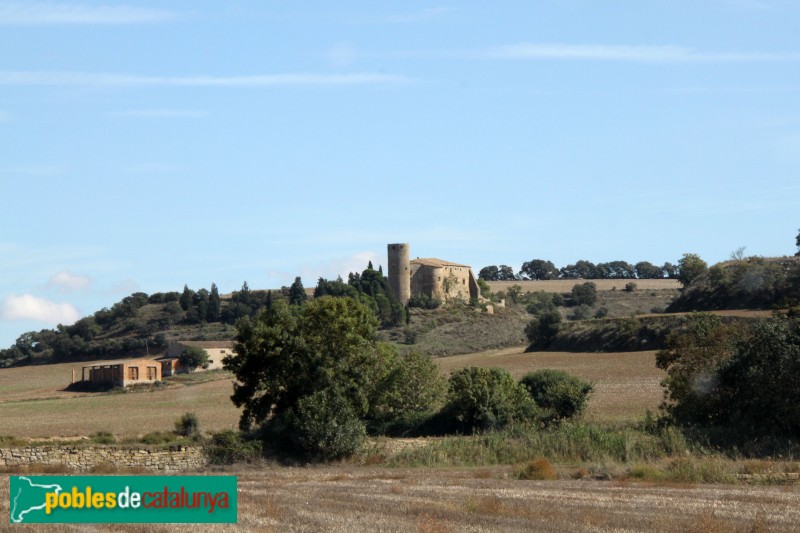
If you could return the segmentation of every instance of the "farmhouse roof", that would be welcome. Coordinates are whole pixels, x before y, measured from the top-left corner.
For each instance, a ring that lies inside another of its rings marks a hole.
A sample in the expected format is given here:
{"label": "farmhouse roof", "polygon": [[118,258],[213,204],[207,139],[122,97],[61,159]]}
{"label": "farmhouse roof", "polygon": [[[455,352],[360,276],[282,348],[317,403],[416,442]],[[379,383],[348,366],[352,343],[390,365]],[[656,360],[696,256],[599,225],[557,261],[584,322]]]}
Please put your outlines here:
{"label": "farmhouse roof", "polygon": [[460,264],[435,258],[418,258],[410,261],[409,263],[424,266],[437,267],[459,267],[470,268],[469,265]]}
{"label": "farmhouse roof", "polygon": [[97,361],[91,364],[87,365],[83,365],[82,368],[95,368],[108,366],[127,365],[132,365],[151,364],[155,363],[155,359],[143,358],[139,358],[135,359],[114,360],[104,361]]}

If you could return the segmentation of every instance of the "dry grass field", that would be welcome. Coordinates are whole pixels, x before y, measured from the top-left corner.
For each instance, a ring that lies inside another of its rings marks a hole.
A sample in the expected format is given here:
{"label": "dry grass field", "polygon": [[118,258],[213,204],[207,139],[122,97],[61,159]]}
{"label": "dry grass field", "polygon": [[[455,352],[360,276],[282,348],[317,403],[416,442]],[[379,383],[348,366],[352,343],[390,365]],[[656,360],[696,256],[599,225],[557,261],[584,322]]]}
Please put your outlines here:
{"label": "dry grass field", "polygon": [[598,291],[623,290],[628,282],[636,283],[637,290],[671,290],[680,289],[682,286],[678,280],[670,279],[594,279],[590,280],[560,279],[558,280],[547,280],[533,281],[529,280],[517,281],[491,281],[487,282],[493,292],[506,291],[511,285],[520,285],[523,293],[540,291],[556,293],[569,293],[574,285],[591,281],[596,285]]}
{"label": "dry grass field", "polygon": [[[171,430],[176,419],[185,412],[196,412],[204,432],[237,427],[239,412],[229,400],[232,388],[228,374],[218,374],[213,381],[186,384],[180,383],[146,392],[112,393],[76,393],[63,390],[69,384],[72,368],[80,368],[80,364],[58,364],[0,369],[0,434],[24,438],[63,437],[87,436],[99,431],[107,431],[121,437],[130,437],[154,431]],[[655,368],[654,352],[604,353],[524,352],[522,347],[435,359],[445,373],[468,366],[499,366],[507,369],[516,377],[541,368],[562,369],[595,383],[596,389],[590,400],[586,416],[588,420],[610,422],[636,419],[643,415],[646,409],[656,410],[661,397],[659,382],[664,373]]]}
{"label": "dry grass field", "polygon": [[662,390],[659,384],[665,374],[655,366],[655,351],[612,353],[526,352],[521,348],[515,348],[435,359],[437,363],[445,373],[468,366],[505,368],[518,379],[529,372],[545,368],[563,370],[595,384],[595,390],[590,398],[585,417],[590,421],[613,422],[638,419],[644,415],[647,410],[656,411],[662,398]]}
{"label": "dry grass field", "polygon": [[[635,531],[707,533],[738,532],[795,531],[800,520],[800,491],[797,486],[766,486],[684,485],[589,481],[522,481],[513,479],[510,468],[446,469],[394,469],[367,467],[327,466],[296,468],[278,467],[225,471],[239,478],[238,524],[232,525],[203,525],[203,531],[292,532],[328,531],[333,532],[514,532]],[[0,482],[0,531],[36,532],[41,531],[71,532],[86,531],[149,532],[190,531],[198,528],[191,525],[60,525],[36,526],[8,525],[8,481]]]}
{"label": "dry grass field", "polygon": [[80,369],[81,364],[59,364],[0,369],[0,434],[26,438],[87,436],[99,431],[107,431],[119,436],[135,436],[153,431],[172,430],[176,419],[185,412],[196,412],[203,430],[231,429],[237,427],[239,412],[229,400],[232,391],[230,376],[223,373],[215,375],[213,381],[178,383],[149,392],[107,393],[76,393],[63,390],[70,382],[72,368]]}

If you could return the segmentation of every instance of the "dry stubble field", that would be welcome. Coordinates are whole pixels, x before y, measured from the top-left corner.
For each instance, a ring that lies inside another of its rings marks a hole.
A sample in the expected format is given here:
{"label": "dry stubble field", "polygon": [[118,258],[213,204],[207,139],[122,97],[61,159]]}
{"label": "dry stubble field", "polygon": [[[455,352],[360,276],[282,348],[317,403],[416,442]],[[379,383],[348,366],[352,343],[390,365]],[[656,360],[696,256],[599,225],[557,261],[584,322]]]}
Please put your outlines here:
{"label": "dry stubble field", "polygon": [[517,380],[529,372],[546,368],[563,370],[595,384],[595,390],[590,398],[585,417],[589,420],[603,422],[629,421],[642,417],[647,410],[656,411],[662,398],[660,382],[666,374],[655,366],[655,351],[608,353],[535,352],[525,353],[522,348],[515,348],[441,358],[435,360],[444,372],[470,366],[506,368]]}
{"label": "dry stubble field", "polygon": [[569,293],[576,284],[591,282],[595,284],[598,291],[623,290],[627,283],[634,282],[639,290],[671,290],[680,289],[682,286],[678,280],[671,279],[559,279],[557,280],[541,280],[537,281],[527,280],[505,281],[487,281],[492,292],[505,291],[513,285],[519,285],[523,293],[540,291],[556,293]]}
{"label": "dry stubble field", "polygon": [[[393,469],[366,467],[325,466],[296,468],[276,467],[257,470],[232,470],[224,473],[237,475],[239,480],[239,511],[237,525],[203,525],[203,531],[294,532],[501,532],[533,531],[546,532],[601,531],[631,532],[635,531],[712,533],[733,532],[796,531],[800,518],[800,490],[795,486],[693,486],[587,481],[522,481],[511,478],[509,469]],[[136,532],[197,530],[193,525],[108,525],[8,526],[8,485],[5,481],[0,487],[0,530],[17,531],[127,531]]]}
{"label": "dry stubble field", "polygon": [[[703,485],[654,484],[588,480],[524,481],[514,479],[512,467],[414,469],[343,465],[334,466],[237,468],[223,472],[239,475],[239,524],[204,527],[207,531],[454,531],[663,531],[667,532],[796,531],[800,518],[800,490],[797,486]],[[235,426],[238,414],[228,399],[231,384],[228,378],[193,385],[168,387],[153,392],[102,395],[64,393],[70,364],[0,370],[0,435],[86,435],[103,430],[121,435],[171,429],[175,418],[187,409],[198,413],[205,430]],[[469,365],[505,367],[517,377],[537,368],[560,368],[597,383],[587,417],[604,421],[631,420],[658,406],[661,374],[654,366],[654,352],[617,353],[525,353],[519,347],[437,359],[443,373]],[[15,526],[12,531],[187,531],[197,526],[155,525],[63,525],[54,527]],[[8,481],[0,481],[0,530],[8,530]],[[562,468],[562,478],[569,477],[568,466]]]}

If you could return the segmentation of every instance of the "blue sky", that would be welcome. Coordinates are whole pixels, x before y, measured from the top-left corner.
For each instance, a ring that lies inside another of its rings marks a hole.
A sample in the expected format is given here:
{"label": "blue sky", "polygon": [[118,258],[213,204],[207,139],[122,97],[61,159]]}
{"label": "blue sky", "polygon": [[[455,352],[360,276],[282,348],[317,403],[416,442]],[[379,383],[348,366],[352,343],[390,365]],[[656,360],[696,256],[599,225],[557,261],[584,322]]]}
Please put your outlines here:
{"label": "blue sky", "polygon": [[223,293],[238,289],[246,279],[252,288],[280,287],[300,274],[308,287],[320,276],[331,277],[385,261],[386,242],[411,242],[412,256],[444,258],[480,267],[546,258],[561,266],[579,259],[674,262],[685,252],[696,252],[713,264],[743,245],[749,255],[792,255],[800,205],[800,41],[796,32],[800,3],[786,0],[475,2],[120,2],[2,2],[0,10],[0,346],[6,347],[25,331],[71,322],[138,290],[149,293],[217,285]]}

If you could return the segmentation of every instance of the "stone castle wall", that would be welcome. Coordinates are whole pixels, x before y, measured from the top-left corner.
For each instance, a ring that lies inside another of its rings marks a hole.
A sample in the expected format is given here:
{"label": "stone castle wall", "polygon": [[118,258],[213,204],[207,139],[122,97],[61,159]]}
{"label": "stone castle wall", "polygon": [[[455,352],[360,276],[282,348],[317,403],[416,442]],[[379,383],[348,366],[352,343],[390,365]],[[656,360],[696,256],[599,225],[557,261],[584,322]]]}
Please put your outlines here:
{"label": "stone castle wall", "polygon": [[13,448],[0,448],[0,468],[9,468],[36,465],[62,465],[73,472],[90,472],[96,467],[104,467],[110,465],[119,469],[144,469],[156,472],[179,472],[196,470],[206,466],[208,462],[202,447],[177,445],[166,448],[132,448],[109,446],[80,447],[76,446],[29,446]]}

